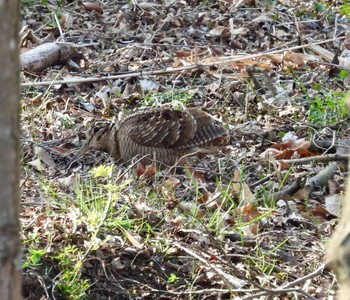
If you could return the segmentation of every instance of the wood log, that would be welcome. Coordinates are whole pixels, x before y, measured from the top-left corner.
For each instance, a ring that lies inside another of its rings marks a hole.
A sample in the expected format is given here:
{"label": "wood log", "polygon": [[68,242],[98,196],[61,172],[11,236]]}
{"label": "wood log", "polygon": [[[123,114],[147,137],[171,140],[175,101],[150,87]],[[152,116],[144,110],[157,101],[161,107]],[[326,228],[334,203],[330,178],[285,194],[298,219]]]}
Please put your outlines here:
{"label": "wood log", "polygon": [[338,225],[332,238],[329,242],[328,249],[328,260],[331,266],[335,270],[340,288],[339,290],[338,297],[339,300],[348,300],[350,293],[350,176],[347,181],[347,188],[344,200],[344,204],[341,218]]}
{"label": "wood log", "polygon": [[70,55],[71,55],[75,52],[75,48],[71,44],[63,43],[46,43],[39,46],[20,55],[20,59],[21,67],[25,70],[29,72],[40,72],[49,67],[55,65],[65,63],[69,60]]}

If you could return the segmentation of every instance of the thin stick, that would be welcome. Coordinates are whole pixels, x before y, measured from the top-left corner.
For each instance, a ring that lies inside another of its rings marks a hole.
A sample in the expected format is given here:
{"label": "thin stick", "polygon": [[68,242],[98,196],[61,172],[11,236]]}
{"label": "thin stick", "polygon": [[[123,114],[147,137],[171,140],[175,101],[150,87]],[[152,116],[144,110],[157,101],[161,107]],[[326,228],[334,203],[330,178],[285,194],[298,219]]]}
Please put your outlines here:
{"label": "thin stick", "polygon": [[201,64],[202,65],[196,64],[179,67],[170,67],[163,70],[156,70],[127,73],[111,76],[100,77],[78,78],[74,78],[67,80],[47,81],[35,82],[21,83],[21,87],[38,86],[46,86],[58,84],[68,84],[77,83],[96,82],[109,80],[113,80],[138,76],[163,75],[189,70],[197,68],[201,66],[208,67],[216,65],[225,64],[232,62],[240,61],[245,60],[252,59],[268,55],[282,53],[286,51],[290,51],[309,47],[311,45],[316,45],[325,43],[337,40],[343,39],[346,37],[339,37],[335,39],[330,39],[323,41],[308,44],[299,46],[292,47],[285,49],[277,50],[269,52],[265,52],[251,55],[238,55],[232,56],[222,57],[222,59],[211,63]]}

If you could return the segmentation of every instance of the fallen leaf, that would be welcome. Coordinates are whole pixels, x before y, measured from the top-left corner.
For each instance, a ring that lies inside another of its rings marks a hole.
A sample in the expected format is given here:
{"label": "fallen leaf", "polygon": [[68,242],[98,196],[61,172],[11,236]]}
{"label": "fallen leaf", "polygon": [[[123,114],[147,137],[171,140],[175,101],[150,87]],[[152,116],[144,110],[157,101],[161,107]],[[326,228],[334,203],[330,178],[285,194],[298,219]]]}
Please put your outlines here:
{"label": "fallen leaf", "polygon": [[117,257],[113,259],[111,264],[114,269],[117,270],[121,270],[125,268],[125,265],[121,262],[121,258],[119,257]]}
{"label": "fallen leaf", "polygon": [[141,250],[143,247],[143,245],[137,240],[135,236],[134,236],[129,232],[127,230],[123,230],[124,233],[126,237],[129,241],[136,249]]}
{"label": "fallen leaf", "polygon": [[328,196],[325,197],[325,207],[327,211],[331,214],[335,216],[340,216],[343,207],[344,199],[344,193],[340,193],[342,194],[335,194]]}
{"label": "fallen leaf", "polygon": [[255,198],[249,187],[246,183],[242,181],[240,172],[237,170],[235,170],[234,173],[232,187],[235,192],[239,195],[239,203],[248,202],[253,202]]}
{"label": "fallen leaf", "polygon": [[35,169],[39,171],[43,171],[44,167],[43,169],[43,165],[40,159],[38,158],[32,161],[28,162],[28,164],[35,168]]}
{"label": "fallen leaf", "polygon": [[84,6],[85,10],[90,12],[93,11],[94,11],[100,14],[103,14],[103,10],[99,5],[98,3],[92,2],[83,2],[82,5]]}
{"label": "fallen leaf", "polygon": [[168,190],[168,191],[172,191],[180,184],[180,180],[177,178],[173,176],[171,177],[170,177],[163,182],[162,187]]}
{"label": "fallen leaf", "polygon": [[313,214],[319,216],[320,216],[326,219],[326,218],[330,216],[330,212],[322,205],[318,203],[312,210]]}
{"label": "fallen leaf", "polygon": [[41,147],[38,147],[37,152],[39,159],[43,162],[50,167],[56,167],[56,164],[47,151]]}

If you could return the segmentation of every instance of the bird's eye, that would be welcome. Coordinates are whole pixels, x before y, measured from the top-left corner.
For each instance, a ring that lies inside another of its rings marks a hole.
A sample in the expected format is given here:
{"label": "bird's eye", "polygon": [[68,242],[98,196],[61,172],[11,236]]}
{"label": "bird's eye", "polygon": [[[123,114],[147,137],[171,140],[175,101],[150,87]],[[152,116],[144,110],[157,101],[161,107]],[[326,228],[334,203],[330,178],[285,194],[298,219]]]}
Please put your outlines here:
{"label": "bird's eye", "polygon": [[94,127],[93,131],[95,132],[93,133],[96,133],[100,131],[100,128],[98,127]]}

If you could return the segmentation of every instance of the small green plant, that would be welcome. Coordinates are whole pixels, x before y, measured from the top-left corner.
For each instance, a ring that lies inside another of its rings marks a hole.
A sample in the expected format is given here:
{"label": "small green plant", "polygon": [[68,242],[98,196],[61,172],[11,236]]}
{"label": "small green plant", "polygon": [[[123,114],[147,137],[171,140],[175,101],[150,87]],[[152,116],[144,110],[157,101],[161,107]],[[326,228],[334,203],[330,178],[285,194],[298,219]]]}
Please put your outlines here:
{"label": "small green plant", "polygon": [[158,106],[162,104],[173,104],[175,108],[181,108],[185,105],[186,106],[190,101],[193,95],[191,94],[193,94],[190,90],[186,89],[181,89],[173,90],[175,89],[171,89],[162,93],[154,94],[144,97],[143,104],[145,106]]}
{"label": "small green plant", "polygon": [[94,178],[110,178],[112,174],[113,169],[113,165],[108,166],[106,165],[101,165],[97,167],[96,167],[89,171],[90,174],[93,175]]}
{"label": "small green plant", "polygon": [[[132,227],[136,221],[127,219],[128,207],[123,205],[117,206],[113,206],[120,196],[120,194],[131,181],[122,179],[121,170],[112,166],[102,166],[92,169],[89,175],[82,180],[78,175],[74,184],[74,194],[70,197],[61,197],[57,191],[54,183],[48,183],[44,181],[40,185],[48,199],[48,203],[53,204],[63,212],[69,212],[69,218],[74,218],[74,222],[80,222],[86,225],[87,232],[89,235],[86,242],[87,248],[79,247],[71,243],[62,249],[58,249],[53,258],[58,262],[60,268],[60,272],[55,280],[55,284],[60,294],[66,299],[87,299],[87,290],[92,286],[89,280],[82,278],[81,271],[82,265],[89,253],[99,248],[102,243],[106,243],[110,237],[108,235],[101,238],[99,235],[101,228]],[[30,250],[31,255],[28,255],[25,267],[40,264],[40,258],[45,252]]]}
{"label": "small green plant", "polygon": [[168,283],[173,284],[174,284],[179,282],[179,278],[176,274],[172,273],[171,273],[167,280]]}
{"label": "small green plant", "polygon": [[220,203],[210,216],[207,225],[208,229],[215,232],[217,236],[227,227],[225,220],[232,212],[232,211],[236,206],[235,200],[232,196],[233,186],[232,188],[232,183],[228,184],[226,187],[222,185],[218,177],[216,181],[219,188],[218,189],[221,195],[221,199]]}
{"label": "small green plant", "polygon": [[37,250],[35,249],[28,249],[29,254],[27,255],[25,263],[23,264],[23,268],[40,266],[42,263],[41,264],[41,259],[44,254],[46,254],[46,250],[42,249]]}
{"label": "small green plant", "polygon": [[339,75],[340,79],[344,80],[348,75],[348,71],[346,70],[341,70],[339,73]]}
{"label": "small green plant", "polygon": [[58,289],[63,296],[67,299],[85,299],[87,295],[86,296],[86,291],[90,288],[91,284],[88,279],[82,279],[80,270],[82,265],[82,261],[81,258],[83,253],[75,246],[68,245],[67,247],[63,248],[61,252],[60,252],[54,257],[59,263],[61,270],[57,284]]}
{"label": "small green plant", "polygon": [[[309,119],[312,123],[317,124],[326,125],[339,122],[346,119],[348,115],[348,111],[345,105],[345,101],[346,91],[339,91],[325,90],[322,83],[317,83],[312,86],[313,89],[312,96],[304,85],[300,80],[296,73],[292,69],[288,69],[292,74],[294,78],[300,85],[300,87],[306,98],[309,102]],[[341,71],[339,75],[340,78],[343,79],[347,76],[347,72]]]}
{"label": "small green plant", "polygon": [[345,92],[331,91],[325,91],[321,90],[319,94],[309,98],[310,102],[309,114],[309,118],[312,123],[325,125],[339,122],[340,121],[346,119],[348,113],[345,104],[344,96],[345,98]]}
{"label": "small green plant", "polygon": [[326,9],[325,3],[324,5],[322,2],[313,2],[313,6],[317,13],[324,13],[322,12],[326,11],[327,7]]}
{"label": "small green plant", "polygon": [[[116,184],[114,180],[118,181],[118,174],[113,175],[114,169],[113,165],[108,166],[104,165],[101,165],[89,171],[90,175],[90,180],[82,183],[78,177],[76,185],[75,193],[77,201],[76,205],[79,210],[81,215],[86,217],[89,220],[96,225],[106,220],[107,214],[111,212],[111,204],[118,199],[119,195],[133,180],[124,180]],[[117,214],[123,216],[125,215],[123,207],[120,212],[119,210]],[[118,168],[116,172],[119,172]]]}
{"label": "small green plant", "polygon": [[340,13],[344,15],[349,19],[350,17],[350,5],[346,0],[344,4],[340,6],[339,11]]}
{"label": "small green plant", "polygon": [[64,129],[68,129],[72,127],[73,124],[74,126],[74,123],[71,117],[67,114],[62,113],[60,112],[56,112],[57,117],[58,116],[61,123],[61,125]]}
{"label": "small green plant", "polygon": [[250,259],[254,264],[257,269],[261,272],[269,276],[275,271],[275,268],[278,263],[279,262],[275,259],[276,253],[280,248],[281,248],[288,242],[289,238],[286,238],[286,239],[282,241],[272,249],[267,251],[257,246],[255,249],[256,253],[256,257],[250,257]]}

